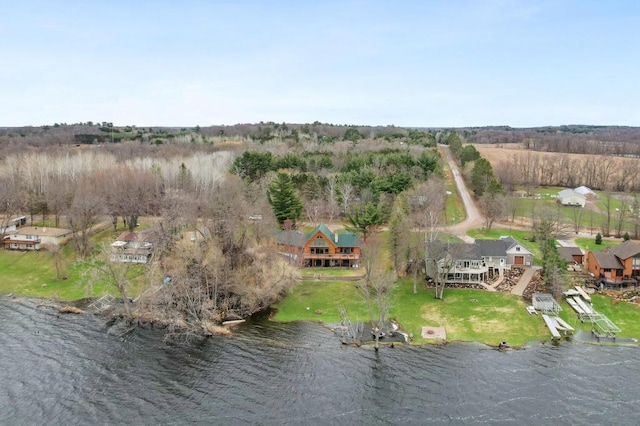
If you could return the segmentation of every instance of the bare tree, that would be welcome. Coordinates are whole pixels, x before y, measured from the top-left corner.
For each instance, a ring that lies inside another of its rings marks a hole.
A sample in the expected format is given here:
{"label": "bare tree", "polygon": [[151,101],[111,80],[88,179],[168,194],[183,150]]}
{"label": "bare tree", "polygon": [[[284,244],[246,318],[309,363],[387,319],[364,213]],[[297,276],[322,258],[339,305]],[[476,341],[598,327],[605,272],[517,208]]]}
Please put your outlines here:
{"label": "bare tree", "polygon": [[372,332],[374,339],[374,349],[378,352],[379,344],[379,340],[385,328],[391,306],[393,289],[395,289],[396,275],[385,271],[380,262],[380,253],[379,248],[381,244],[377,237],[371,237],[363,246],[362,264],[365,268],[365,277],[363,285],[359,286],[359,292],[363,298],[367,307],[371,323]]}
{"label": "bare tree", "polygon": [[348,212],[352,201],[353,201],[355,195],[355,191],[353,185],[349,182],[344,182],[340,188],[340,192],[342,200],[342,212]]}
{"label": "bare tree", "polygon": [[581,228],[582,220],[584,212],[584,208],[580,207],[573,207],[572,212],[572,218],[573,226],[575,234],[578,234]]}
{"label": "bare tree", "polygon": [[621,200],[620,207],[616,209],[616,236],[620,238],[624,235],[622,231],[624,227],[626,215],[629,203],[626,197],[622,197]]}
{"label": "bare tree", "polygon": [[612,193],[610,189],[607,189],[604,194],[605,217],[602,220],[601,227],[602,235],[606,237],[610,236],[611,230],[611,223],[613,211],[612,198]]}
{"label": "bare tree", "polygon": [[337,192],[338,190],[337,185],[337,181],[335,176],[328,177],[328,183],[326,188],[327,194],[327,214],[329,222],[333,221],[334,217],[337,216],[338,212]]}
{"label": "bare tree", "polygon": [[130,293],[132,284],[130,271],[134,263],[130,262],[123,262],[118,260],[110,246],[105,244],[101,248],[94,260],[90,264],[90,268],[86,271],[88,272],[86,288],[91,292],[94,284],[101,283],[116,290],[123,301],[126,316],[131,318],[130,297]]}
{"label": "bare tree", "polygon": [[90,229],[99,222],[99,217],[103,209],[103,200],[96,190],[96,184],[94,180],[84,180],[78,184],[71,203],[66,210],[66,218],[73,235],[73,241],[80,256],[85,259],[89,254],[90,244]]}
{"label": "bare tree", "polygon": [[507,211],[508,200],[504,195],[498,194],[494,195],[490,194],[483,194],[479,200],[479,207],[485,217],[485,228],[490,230],[494,222],[502,217]]}

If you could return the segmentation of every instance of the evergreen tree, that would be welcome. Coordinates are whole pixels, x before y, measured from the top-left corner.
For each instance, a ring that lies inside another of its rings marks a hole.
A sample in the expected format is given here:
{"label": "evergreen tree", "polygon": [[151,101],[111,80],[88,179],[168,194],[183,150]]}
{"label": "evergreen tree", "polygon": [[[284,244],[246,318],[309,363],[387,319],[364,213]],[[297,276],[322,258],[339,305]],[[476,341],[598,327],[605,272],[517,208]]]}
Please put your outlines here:
{"label": "evergreen tree", "polygon": [[445,144],[449,145],[451,151],[457,159],[459,158],[462,150],[462,143],[460,138],[455,131],[451,131],[445,140]]}
{"label": "evergreen tree", "polygon": [[564,272],[566,269],[566,262],[562,260],[560,256],[553,238],[549,238],[540,242],[540,246],[543,257],[542,261],[543,267],[542,272],[542,276],[545,281],[547,288],[553,295],[557,299],[562,293],[564,281]]}
{"label": "evergreen tree", "polygon": [[471,172],[471,181],[473,190],[477,197],[482,196],[488,186],[494,178],[493,170],[491,165],[489,161],[482,157],[475,161],[474,166]]}
{"label": "evergreen tree", "polygon": [[364,207],[359,206],[351,210],[353,211],[347,213],[346,217],[349,224],[346,228],[349,231],[361,235],[364,241],[366,242],[368,236],[376,230],[384,221],[383,213],[379,205],[376,205],[372,203],[367,203]]}
{"label": "evergreen tree", "polygon": [[273,181],[269,185],[267,192],[268,201],[273,208],[277,220],[281,228],[287,219],[290,219],[295,229],[296,220],[300,218],[302,212],[303,206],[302,202],[296,191],[294,184],[290,176],[284,173],[278,173]]}
{"label": "evergreen tree", "polygon": [[461,150],[460,155],[460,161],[462,166],[464,167],[467,162],[471,162],[476,160],[480,158],[480,154],[473,145],[467,145]]}

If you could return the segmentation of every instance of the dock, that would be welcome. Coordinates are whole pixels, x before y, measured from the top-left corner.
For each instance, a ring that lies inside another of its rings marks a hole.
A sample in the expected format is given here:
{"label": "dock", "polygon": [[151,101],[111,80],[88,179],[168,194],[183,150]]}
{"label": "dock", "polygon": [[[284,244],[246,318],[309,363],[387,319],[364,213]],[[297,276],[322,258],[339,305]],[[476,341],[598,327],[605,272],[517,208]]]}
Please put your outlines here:
{"label": "dock", "polygon": [[[592,323],[592,333],[599,339],[603,337],[611,338],[615,340],[616,334],[621,331],[619,327],[603,314],[596,311],[591,304],[591,298],[583,288],[575,285],[575,290],[572,289],[564,292],[567,302],[576,313],[579,319],[583,322],[587,321]],[[565,327],[560,322],[560,327]]]}
{"label": "dock", "polygon": [[558,330],[557,331],[556,322],[552,319],[546,314],[542,314],[542,317],[546,325],[549,329],[554,339],[558,339],[562,337],[561,336]]}
{"label": "dock", "polygon": [[574,286],[576,290],[584,300],[590,303],[591,303],[591,298],[582,287],[578,286]]}

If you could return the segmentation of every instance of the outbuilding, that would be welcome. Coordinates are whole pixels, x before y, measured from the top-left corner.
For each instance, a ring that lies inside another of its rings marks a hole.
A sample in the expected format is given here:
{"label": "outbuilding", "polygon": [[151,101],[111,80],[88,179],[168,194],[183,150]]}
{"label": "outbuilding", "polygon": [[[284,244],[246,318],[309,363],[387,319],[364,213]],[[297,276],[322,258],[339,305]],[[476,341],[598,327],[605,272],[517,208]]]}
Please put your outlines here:
{"label": "outbuilding", "polygon": [[573,206],[584,207],[586,203],[586,197],[572,189],[566,189],[559,192],[557,200],[561,205],[566,206]]}

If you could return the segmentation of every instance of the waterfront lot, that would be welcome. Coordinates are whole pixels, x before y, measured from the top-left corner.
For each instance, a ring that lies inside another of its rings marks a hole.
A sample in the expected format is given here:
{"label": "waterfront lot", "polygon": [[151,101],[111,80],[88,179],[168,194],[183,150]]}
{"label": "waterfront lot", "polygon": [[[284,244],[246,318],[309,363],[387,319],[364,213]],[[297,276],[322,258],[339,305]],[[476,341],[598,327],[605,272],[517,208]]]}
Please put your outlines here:
{"label": "waterfront lot", "polygon": [[[524,345],[529,341],[546,339],[549,335],[540,318],[526,313],[525,303],[521,298],[507,294],[487,292],[482,290],[446,289],[443,300],[434,299],[435,292],[420,285],[418,294],[412,294],[413,285],[410,279],[400,279],[394,293],[390,317],[396,320],[404,331],[414,336],[414,343],[428,343],[421,336],[422,326],[445,326],[448,341],[474,341],[494,345],[502,341],[506,341],[513,345]],[[304,281],[297,286],[290,295],[275,306],[278,310],[273,319],[277,321],[312,320],[328,323],[337,323],[341,321],[338,309],[339,304],[345,306],[352,322],[369,322],[368,311],[353,282],[334,282]]]}

